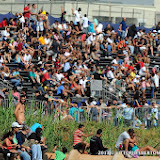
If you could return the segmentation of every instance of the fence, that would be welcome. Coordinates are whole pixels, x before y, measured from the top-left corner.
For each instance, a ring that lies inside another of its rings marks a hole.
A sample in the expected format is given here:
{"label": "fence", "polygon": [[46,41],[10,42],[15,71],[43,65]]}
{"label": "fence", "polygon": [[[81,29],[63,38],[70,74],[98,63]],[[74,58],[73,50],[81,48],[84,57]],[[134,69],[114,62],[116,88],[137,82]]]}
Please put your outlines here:
{"label": "fence", "polygon": [[102,22],[120,23],[122,18],[123,17],[127,17],[127,24],[135,24],[138,26],[143,26],[151,28],[152,27],[156,24],[159,18],[159,14],[156,11],[154,7],[142,7],[118,4],[106,3],[101,3],[94,1],[89,2],[89,1],[84,2],[80,1],[44,1],[39,2],[38,0],[36,1],[28,1],[17,3],[1,3],[0,7],[1,13],[5,13],[10,12],[14,14],[18,12],[23,12],[24,5],[28,3],[33,3],[37,4],[37,12],[39,9],[43,9],[49,12],[52,16],[56,17],[60,17],[61,15],[61,5],[67,12],[66,19],[70,21],[74,19],[71,9],[73,8],[74,10],[80,7],[82,8],[82,15],[87,14],[89,18],[91,21],[95,18]]}
{"label": "fence", "polygon": [[[160,117],[160,107],[158,108],[147,107],[137,108],[132,108],[124,107],[126,108],[118,107],[113,108],[109,107],[98,107],[94,108],[85,106],[75,107],[67,106],[62,106],[61,103],[56,103],[52,109],[53,103],[51,102],[47,103],[43,101],[35,100],[26,100],[25,104],[28,110],[27,109],[28,112],[32,110],[32,111],[35,115],[37,111],[40,111],[42,117],[46,114],[51,116],[55,120],[74,120],[80,123],[88,121],[93,121],[101,123],[101,122],[105,122],[111,124],[109,125],[118,126],[131,126],[134,128],[145,128],[158,127],[158,120]],[[4,108],[4,109],[11,106],[14,108],[17,102],[12,98],[10,99],[5,99],[2,104]]]}

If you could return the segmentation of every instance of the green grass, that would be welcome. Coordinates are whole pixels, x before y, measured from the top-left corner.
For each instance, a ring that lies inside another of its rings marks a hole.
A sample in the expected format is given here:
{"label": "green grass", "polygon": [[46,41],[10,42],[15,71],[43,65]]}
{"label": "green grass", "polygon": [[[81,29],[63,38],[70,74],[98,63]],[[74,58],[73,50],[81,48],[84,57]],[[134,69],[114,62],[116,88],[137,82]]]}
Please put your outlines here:
{"label": "green grass", "polygon": [[[32,126],[35,122],[40,123],[44,126],[44,129],[43,134],[47,139],[47,144],[49,147],[49,152],[53,148],[54,144],[58,144],[59,145],[59,149],[63,146],[67,147],[69,151],[72,149],[73,132],[77,129],[78,125],[79,124],[74,121],[64,121],[54,120],[54,114],[53,114],[46,116],[46,115],[42,117],[41,115],[42,111],[41,109],[38,110],[38,114],[37,115],[33,115],[33,107],[26,107],[26,110],[25,115],[26,121],[25,121],[28,126]],[[96,130],[100,128],[103,130],[103,137],[102,135],[103,142],[105,146],[114,150],[114,146],[119,135],[124,131],[128,129],[123,126],[123,123],[122,125],[118,127],[114,127],[113,123],[109,124],[105,122],[99,123],[88,121],[84,123],[85,127],[85,133],[87,133],[91,132],[96,133]],[[160,127],[158,128],[153,128],[149,130],[136,130],[136,133],[138,141],[139,146],[142,147],[148,145],[154,146],[159,142],[160,132]],[[1,107],[0,110],[0,138],[6,132],[10,129],[11,124],[15,121],[14,112],[14,108],[12,104],[9,104],[9,107]],[[85,139],[88,143],[90,139],[90,137],[86,139]],[[160,149],[159,147],[158,145],[157,149]]]}

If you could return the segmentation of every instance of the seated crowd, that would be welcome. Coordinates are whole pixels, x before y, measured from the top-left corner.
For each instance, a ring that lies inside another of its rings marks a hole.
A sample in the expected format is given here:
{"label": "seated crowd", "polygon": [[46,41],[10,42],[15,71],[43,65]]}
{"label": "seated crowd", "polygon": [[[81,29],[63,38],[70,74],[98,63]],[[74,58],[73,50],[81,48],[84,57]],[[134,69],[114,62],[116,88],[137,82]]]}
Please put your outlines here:
{"label": "seated crowd", "polygon": [[[82,16],[81,7],[77,10],[72,10],[72,14],[75,16],[75,20],[68,22],[66,19],[66,12],[62,9],[62,14],[60,22],[56,20],[53,24],[49,24],[49,15],[47,12],[40,10],[37,13],[37,6],[28,4],[24,9],[24,14],[16,13],[15,18],[5,19],[0,24],[1,35],[0,48],[0,75],[1,79],[14,85],[12,92],[15,99],[15,103],[19,102],[21,94],[29,98],[28,93],[28,86],[23,87],[26,80],[30,82],[34,92],[36,100],[44,101],[47,114],[54,110],[59,110],[59,103],[62,107],[62,118],[73,118],[73,114],[78,111],[83,112],[84,109],[88,114],[92,114],[92,119],[97,121],[100,110],[98,106],[106,107],[102,112],[102,118],[110,122],[111,113],[109,109],[124,108],[124,116],[125,122],[130,125],[131,117],[133,120],[133,107],[151,106],[152,102],[155,103],[157,93],[159,90],[159,66],[156,65],[150,68],[151,57],[159,57],[160,45],[159,41],[160,37],[160,22],[156,27],[156,29],[148,32],[148,33],[141,29],[137,30],[135,25],[127,27],[126,22],[126,18],[123,18],[117,31],[109,23],[106,27],[95,19],[91,23],[86,15]],[[102,80],[111,93],[116,94],[115,100],[106,102],[96,102],[92,99],[86,100],[82,98],[96,96],[96,93],[91,93],[91,80]],[[158,126],[158,105],[153,105],[152,109],[145,117],[154,113],[155,126]],[[104,67],[100,63],[102,57],[107,59],[111,59],[111,63]],[[77,104],[68,101],[72,97],[81,97],[82,101]],[[115,125],[117,125],[120,113],[114,112],[115,119]],[[19,65],[16,67],[9,67],[13,63]],[[150,89],[150,94],[148,98],[146,92]],[[129,103],[128,98],[132,98],[133,103]],[[64,106],[69,106],[66,111],[63,110]],[[26,72],[25,76],[21,76],[21,72]],[[80,107],[84,105],[86,109]],[[2,92],[7,93],[5,89]],[[145,118],[147,122],[150,119]],[[40,104],[37,101],[37,106]],[[129,111],[130,114],[125,114]],[[70,112],[70,105],[72,109]]]}
{"label": "seated crowd", "polygon": [[[28,87],[23,87],[26,80],[31,83],[32,91],[35,96],[35,108],[34,115],[40,106],[42,100],[45,109],[44,114],[49,115],[53,110],[55,113],[55,118],[65,120],[77,120],[85,118],[83,112],[87,113],[88,117],[94,121],[105,120],[110,123],[113,116],[115,126],[123,122],[128,126],[132,125],[136,128],[144,127],[150,128],[152,124],[156,127],[158,126],[159,112],[158,110],[159,106],[156,102],[157,94],[159,90],[159,81],[160,71],[157,65],[150,67],[151,62],[151,58],[158,58],[160,53],[160,22],[155,29],[148,32],[141,29],[137,30],[136,25],[126,26],[126,18],[123,18],[118,30],[114,29],[109,23],[106,27],[96,19],[91,23],[85,13],[83,17],[81,8],[71,11],[76,20],[70,22],[66,20],[66,11],[62,9],[62,13],[60,21],[56,21],[51,25],[49,21],[49,13],[41,10],[37,11],[37,6],[28,4],[24,9],[24,13],[17,13],[14,18],[9,19],[5,18],[0,23],[0,76],[1,80],[14,86],[11,91],[17,109],[20,105],[24,108],[24,101],[29,98],[28,91]],[[43,128],[40,124],[37,128],[26,126],[24,117],[18,121],[13,123],[11,131],[4,135],[3,140],[3,144],[0,148],[6,157],[13,155],[15,159],[23,158],[25,160],[35,159],[42,160],[47,147],[45,143],[45,138],[41,136]],[[84,125],[79,125],[73,136],[74,141],[73,144],[74,149],[80,150],[84,153],[89,146],[91,154],[97,154],[101,151],[107,152],[108,148],[104,147],[101,140],[102,130],[98,130],[96,136],[91,137],[90,144],[81,140],[81,137],[89,137],[94,133],[87,135],[83,133],[84,129]],[[152,147],[148,146],[141,149],[137,148],[137,143],[133,129],[121,134],[116,143],[117,151],[121,147],[128,151],[129,146],[132,151],[136,151],[140,152],[144,150],[156,151]],[[104,82],[104,86],[111,93],[116,94],[114,99],[103,102],[103,98],[98,97],[96,100],[91,96],[96,97],[96,92],[93,96],[90,89],[92,80],[100,80]],[[142,123],[140,119],[142,112],[138,110],[135,115],[134,108],[141,108],[146,107],[151,108],[145,112],[145,118]],[[55,145],[53,151],[57,155],[61,155],[65,160],[66,147],[62,148],[62,152],[56,150],[57,145]],[[111,61],[109,65],[105,66],[101,65],[101,59],[106,59]],[[5,88],[1,90],[5,97],[9,96],[9,90]],[[82,98],[78,103],[74,103],[71,98],[75,97]],[[18,108],[15,112],[16,120],[17,118]],[[131,97],[133,103],[128,102]],[[0,106],[4,101],[0,99]],[[13,64],[18,67],[11,67]],[[150,90],[149,95],[145,94]],[[22,76],[23,71],[26,75]],[[139,156],[138,152],[135,156]]]}

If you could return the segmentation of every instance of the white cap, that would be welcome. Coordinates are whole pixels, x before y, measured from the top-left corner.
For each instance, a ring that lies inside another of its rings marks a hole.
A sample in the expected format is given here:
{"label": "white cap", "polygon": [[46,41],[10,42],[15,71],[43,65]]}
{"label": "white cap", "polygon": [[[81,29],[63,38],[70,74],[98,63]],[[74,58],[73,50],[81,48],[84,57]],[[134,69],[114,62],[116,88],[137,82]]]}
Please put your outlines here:
{"label": "white cap", "polygon": [[96,34],[97,33],[93,33],[94,37]]}
{"label": "white cap", "polygon": [[160,33],[160,30],[158,30],[158,33]]}
{"label": "white cap", "polygon": [[157,33],[157,30],[153,30],[153,32]]}
{"label": "white cap", "polygon": [[142,80],[145,80],[145,77],[142,77]]}
{"label": "white cap", "polygon": [[23,126],[24,125],[19,125],[19,123],[17,122],[13,122],[11,126],[13,128],[22,128]]}

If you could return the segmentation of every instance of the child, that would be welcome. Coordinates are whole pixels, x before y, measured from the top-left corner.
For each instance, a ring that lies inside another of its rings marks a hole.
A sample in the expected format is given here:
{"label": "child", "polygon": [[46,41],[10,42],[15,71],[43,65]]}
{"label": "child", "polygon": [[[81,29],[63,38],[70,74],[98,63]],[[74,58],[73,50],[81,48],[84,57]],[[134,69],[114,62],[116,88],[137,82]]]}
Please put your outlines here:
{"label": "child", "polygon": [[7,149],[12,153],[14,153],[15,157],[14,155],[14,160],[20,160],[20,154],[16,149],[16,148],[20,148],[20,146],[16,144],[12,144],[12,140],[14,136],[14,133],[13,132],[9,132],[5,134],[3,138],[3,146],[7,148],[5,149]]}
{"label": "child", "polygon": [[56,156],[53,155],[55,154],[48,154],[49,159],[60,160],[66,160],[67,158],[67,154],[66,156],[67,150],[64,146],[62,149],[62,151],[60,151],[56,150],[58,146],[59,145],[54,145],[54,147],[52,151],[54,151],[52,152],[56,154]]}

